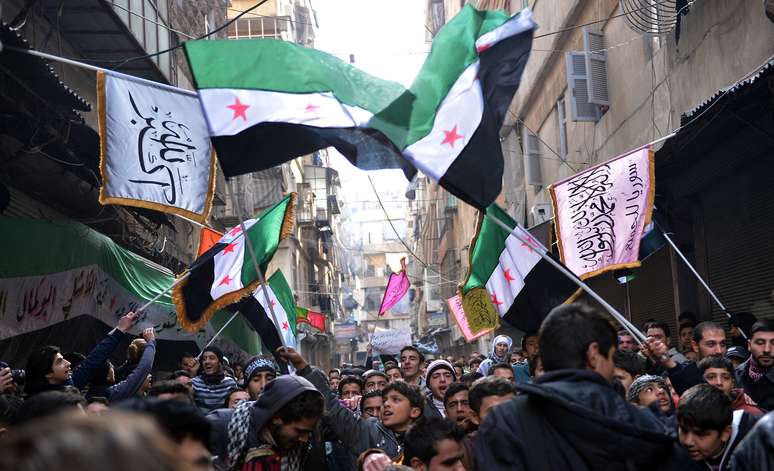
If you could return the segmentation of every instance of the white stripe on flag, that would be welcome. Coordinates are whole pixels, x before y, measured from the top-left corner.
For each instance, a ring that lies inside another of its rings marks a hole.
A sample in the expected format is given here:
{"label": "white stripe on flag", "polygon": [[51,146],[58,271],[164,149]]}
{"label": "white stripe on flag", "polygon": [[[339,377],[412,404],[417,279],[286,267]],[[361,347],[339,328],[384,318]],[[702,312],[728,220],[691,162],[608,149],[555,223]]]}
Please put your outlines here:
{"label": "white stripe on flag", "polygon": [[241,274],[244,260],[245,244],[244,236],[232,241],[233,242],[214,257],[214,274],[213,283],[210,292],[212,298],[217,299],[224,295],[238,290],[244,287],[241,278]]}
{"label": "white stripe on flag", "polygon": [[535,28],[535,24],[532,18],[532,13],[530,9],[526,8],[519,13],[518,16],[514,16],[505,23],[497,28],[483,35],[476,40],[476,50],[480,53],[497,43],[509,37],[514,36],[530,29]]}
{"label": "white stripe on flag", "polygon": [[287,93],[259,90],[235,89],[201,89],[198,94],[208,122],[210,136],[224,136],[235,135],[246,129],[263,122],[279,122],[299,124],[318,127],[353,127],[364,126],[373,114],[361,108],[341,104],[331,92],[317,93]]}
{"label": "white stripe on flag", "polygon": [[405,148],[403,155],[421,171],[435,180],[440,180],[457,157],[465,147],[478,127],[481,120],[484,106],[481,86],[477,76],[479,68],[478,59],[462,73],[450,90],[437,110],[432,129],[426,136]]}
{"label": "white stripe on flag", "polygon": [[[499,263],[487,281],[486,288],[492,297],[492,301],[501,317],[505,315],[524,286],[527,275],[542,258],[537,251],[529,248],[511,233],[506,240],[505,248],[499,258]],[[534,241],[539,247],[543,246],[520,227],[516,227],[513,232],[518,232],[519,236],[527,240]]]}
{"label": "white stripe on flag", "polygon": [[270,320],[273,322],[269,305],[271,303],[275,315],[279,324],[279,328],[283,335],[285,345],[290,347],[297,348],[296,340],[289,322],[287,314],[284,308],[277,298],[270,285],[267,284],[266,289],[269,295],[270,302],[267,304],[263,288],[259,286],[252,294],[260,303]]}

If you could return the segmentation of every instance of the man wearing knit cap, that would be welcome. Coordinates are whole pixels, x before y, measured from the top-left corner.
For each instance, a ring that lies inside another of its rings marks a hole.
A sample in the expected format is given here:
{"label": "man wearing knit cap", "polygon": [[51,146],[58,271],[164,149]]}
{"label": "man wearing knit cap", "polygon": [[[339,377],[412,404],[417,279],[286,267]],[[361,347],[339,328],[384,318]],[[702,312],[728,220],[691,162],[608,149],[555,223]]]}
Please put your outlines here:
{"label": "man wearing knit cap", "polygon": [[430,392],[427,396],[427,404],[425,408],[425,416],[429,417],[433,416],[440,417],[446,417],[446,412],[444,404],[444,398],[447,388],[457,379],[452,364],[445,360],[440,359],[432,362],[427,369],[426,381]]}
{"label": "man wearing knit cap", "polygon": [[653,403],[657,403],[661,412],[668,416],[674,414],[674,403],[672,402],[670,389],[663,377],[654,375],[642,375],[635,380],[631,385],[627,393],[627,400],[632,403],[646,407]]}
{"label": "man wearing knit cap", "polygon": [[232,378],[225,375],[223,365],[223,352],[217,347],[212,345],[207,347],[202,351],[201,358],[201,370],[199,375],[192,379],[192,387],[196,404],[205,414],[221,406],[224,402],[228,394],[231,389],[237,387],[236,381]]}
{"label": "man wearing knit cap", "polygon": [[257,400],[260,395],[263,391],[267,383],[272,380],[277,376],[277,370],[274,362],[270,359],[259,357],[253,357],[244,370],[244,386],[247,390],[252,400]]}

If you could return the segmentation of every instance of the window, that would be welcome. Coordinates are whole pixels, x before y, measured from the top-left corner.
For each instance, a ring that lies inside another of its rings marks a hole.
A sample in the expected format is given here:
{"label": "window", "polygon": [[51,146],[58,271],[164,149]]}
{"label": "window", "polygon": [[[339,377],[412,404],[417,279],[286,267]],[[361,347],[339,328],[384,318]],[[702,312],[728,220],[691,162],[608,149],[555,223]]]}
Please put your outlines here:
{"label": "window", "polygon": [[228,27],[228,39],[235,39],[266,38],[283,39],[283,33],[287,33],[290,22],[290,17],[244,17],[237,20]]}
{"label": "window", "polygon": [[540,145],[538,137],[534,134],[525,126],[523,126],[523,136],[522,143],[525,166],[525,172],[528,185],[539,186],[543,185],[541,172],[540,151]]}
{"label": "window", "polygon": [[571,51],[566,54],[566,66],[567,82],[571,103],[571,116],[573,121],[588,121],[597,122],[610,104],[607,77],[607,58],[603,33],[594,31],[587,28],[584,31],[584,51]]}
{"label": "window", "polygon": [[557,102],[556,109],[557,107],[557,113],[559,137],[559,152],[562,159],[566,161],[568,152],[567,134],[565,105],[564,100],[564,95]]}

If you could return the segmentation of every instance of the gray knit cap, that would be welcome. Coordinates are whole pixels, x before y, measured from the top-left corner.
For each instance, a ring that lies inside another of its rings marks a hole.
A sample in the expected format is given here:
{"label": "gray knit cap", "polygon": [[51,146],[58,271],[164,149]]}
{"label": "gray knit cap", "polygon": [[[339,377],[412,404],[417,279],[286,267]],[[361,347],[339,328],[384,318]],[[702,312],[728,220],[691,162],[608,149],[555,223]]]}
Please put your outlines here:
{"label": "gray knit cap", "polygon": [[654,375],[642,375],[633,381],[628,391],[626,398],[628,402],[638,403],[639,395],[649,384],[656,383],[668,393],[666,394],[670,394],[670,390],[666,382],[663,377]]}

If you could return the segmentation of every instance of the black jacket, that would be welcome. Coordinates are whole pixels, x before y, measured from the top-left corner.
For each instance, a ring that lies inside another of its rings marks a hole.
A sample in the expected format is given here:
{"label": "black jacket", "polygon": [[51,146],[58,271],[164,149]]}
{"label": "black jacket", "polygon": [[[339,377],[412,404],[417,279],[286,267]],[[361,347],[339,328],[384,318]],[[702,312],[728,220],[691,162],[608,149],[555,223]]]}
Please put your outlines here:
{"label": "black jacket", "polygon": [[689,388],[696,385],[705,383],[702,373],[695,362],[688,362],[679,364],[673,368],[667,370],[667,374],[676,392],[681,395]]}
{"label": "black jacket", "polygon": [[517,384],[516,389],[520,394],[510,401],[493,408],[480,428],[475,446],[475,459],[478,470],[587,471],[695,469],[679,451],[673,431],[661,417],[656,416],[651,410],[639,408],[625,401],[602,376],[594,372],[583,370],[559,370],[544,374],[533,383]]}
{"label": "black jacket", "polygon": [[298,375],[308,379],[323,395],[326,401],[326,413],[328,417],[327,422],[355,460],[360,453],[370,448],[380,448],[392,459],[398,457],[403,451],[402,439],[380,421],[374,418],[362,419],[356,419],[349,409],[342,406],[335,394],[331,391],[324,374],[317,369],[305,369],[297,372]]}
{"label": "black jacket", "polygon": [[729,470],[733,471],[750,471],[769,470],[774,469],[774,411],[761,418],[755,426],[736,448],[731,457]]}
{"label": "black jacket", "polygon": [[738,366],[735,371],[737,382],[744,390],[757,404],[761,408],[767,411],[774,411],[774,368],[771,368],[768,373],[757,381],[753,381],[748,374],[750,361],[749,357],[748,360]]}

